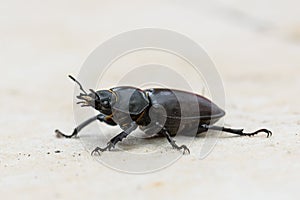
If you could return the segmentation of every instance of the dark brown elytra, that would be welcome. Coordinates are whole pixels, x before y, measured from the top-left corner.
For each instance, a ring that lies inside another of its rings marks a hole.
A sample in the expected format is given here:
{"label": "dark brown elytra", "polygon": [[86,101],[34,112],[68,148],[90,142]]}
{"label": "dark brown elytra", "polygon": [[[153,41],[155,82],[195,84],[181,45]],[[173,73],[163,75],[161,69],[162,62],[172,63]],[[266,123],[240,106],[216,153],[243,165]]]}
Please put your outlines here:
{"label": "dark brown elytra", "polygon": [[260,129],[251,133],[246,133],[241,129],[234,129],[212,125],[225,115],[224,111],[208,99],[198,94],[178,90],[162,88],[155,88],[143,90],[138,88],[125,86],[112,88],[108,90],[103,90],[95,91],[90,89],[88,94],[74,77],[68,76],[78,84],[82,92],[76,97],[81,101],[77,102],[83,107],[91,107],[99,111],[99,114],[85,121],[75,128],[71,135],[67,135],[58,130],[55,130],[57,137],[62,137],[69,138],[76,137],[79,131],[94,121],[98,120],[112,126],[119,125],[123,131],[111,139],[104,148],[96,147],[91,154],[99,154],[104,151],[111,150],[118,143],[139,127],[145,134],[165,136],[172,147],[178,150],[183,150],[183,153],[191,153],[186,145],[178,146],[172,137],[179,134],[189,136],[193,136],[210,130],[216,130],[244,136],[252,136],[262,132],[266,133],[269,138],[273,133],[266,129]]}

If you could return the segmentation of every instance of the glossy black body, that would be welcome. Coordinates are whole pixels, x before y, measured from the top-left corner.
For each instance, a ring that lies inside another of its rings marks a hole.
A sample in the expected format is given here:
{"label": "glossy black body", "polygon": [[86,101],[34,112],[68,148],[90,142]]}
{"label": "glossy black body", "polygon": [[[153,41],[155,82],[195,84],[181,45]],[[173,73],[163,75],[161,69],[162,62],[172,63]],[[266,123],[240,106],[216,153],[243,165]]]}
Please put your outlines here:
{"label": "glossy black body", "polygon": [[122,87],[116,87],[109,90],[96,91],[103,103],[104,99],[109,102],[109,108],[105,110],[101,104],[96,102],[100,106],[95,106],[96,109],[105,114],[110,114],[112,120],[124,130],[127,130],[129,124],[133,121],[147,134],[160,134],[159,129],[157,129],[157,123],[166,128],[172,136],[179,134],[194,136],[199,133],[207,131],[200,125],[207,124],[213,124],[226,114],[225,112],[215,104],[208,99],[200,95],[184,91],[171,89],[157,88],[142,90],[137,88],[124,86]]}
{"label": "glossy black body", "polygon": [[58,130],[55,130],[56,136],[60,138],[62,137],[69,138],[76,137],[79,131],[94,121],[98,120],[112,126],[119,125],[123,131],[111,139],[104,148],[96,147],[91,154],[100,154],[102,152],[111,150],[116,144],[124,139],[138,127],[149,135],[161,135],[165,137],[174,149],[189,153],[190,151],[186,145],[179,146],[171,136],[180,135],[194,136],[200,133],[210,130],[214,130],[226,132],[242,136],[252,136],[262,132],[266,133],[268,138],[273,133],[269,130],[264,128],[254,132],[246,133],[241,129],[235,129],[212,125],[225,115],[224,111],[208,99],[200,95],[194,93],[172,89],[160,88],[155,88],[143,90],[133,87],[117,87],[107,90],[100,90],[96,92],[90,88],[90,93],[87,93],[79,82],[73,76],[68,76],[79,85],[81,92],[77,97],[80,101],[76,103],[84,107],[92,107],[100,112],[95,116],[88,119],[77,126],[70,135],[65,134]]}

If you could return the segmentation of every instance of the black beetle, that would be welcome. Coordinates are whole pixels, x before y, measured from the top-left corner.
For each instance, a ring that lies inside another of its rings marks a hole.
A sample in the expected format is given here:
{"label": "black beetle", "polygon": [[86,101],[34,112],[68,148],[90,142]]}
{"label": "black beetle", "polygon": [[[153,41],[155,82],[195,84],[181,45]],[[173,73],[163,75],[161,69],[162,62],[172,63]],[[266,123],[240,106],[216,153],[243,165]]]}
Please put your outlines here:
{"label": "black beetle", "polygon": [[160,88],[156,88],[143,90],[133,87],[117,87],[107,90],[100,90],[96,92],[90,88],[90,93],[87,93],[76,79],[71,76],[68,76],[79,85],[82,92],[77,98],[81,100],[78,104],[82,104],[83,107],[88,106],[92,107],[101,113],[87,120],[74,129],[73,133],[69,135],[64,134],[58,130],[55,130],[57,137],[64,137],[69,138],[77,136],[78,132],[83,128],[92,122],[98,120],[112,126],[119,125],[123,131],[114,137],[108,142],[106,147],[102,148],[98,147],[93,150],[91,154],[111,150],[120,141],[125,138],[138,127],[147,134],[153,134],[165,136],[172,147],[179,150],[183,149],[183,153],[190,152],[186,145],[178,146],[175,142],[172,137],[179,133],[186,135],[190,133],[200,134],[209,130],[209,129],[222,131],[244,136],[252,136],[261,132],[267,133],[267,137],[271,136],[272,132],[266,129],[261,129],[251,133],[244,133],[242,129],[234,129],[212,125],[225,115],[224,111],[208,99],[202,96],[193,93],[177,90]]}

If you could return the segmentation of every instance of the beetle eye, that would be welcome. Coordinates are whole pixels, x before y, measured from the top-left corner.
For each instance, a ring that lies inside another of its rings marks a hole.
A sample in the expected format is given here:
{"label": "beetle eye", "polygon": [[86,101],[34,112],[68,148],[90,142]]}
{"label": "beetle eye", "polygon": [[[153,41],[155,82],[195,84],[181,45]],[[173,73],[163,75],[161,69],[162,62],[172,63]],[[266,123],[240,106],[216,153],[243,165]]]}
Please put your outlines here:
{"label": "beetle eye", "polygon": [[106,100],[101,103],[105,106],[108,106],[108,101]]}

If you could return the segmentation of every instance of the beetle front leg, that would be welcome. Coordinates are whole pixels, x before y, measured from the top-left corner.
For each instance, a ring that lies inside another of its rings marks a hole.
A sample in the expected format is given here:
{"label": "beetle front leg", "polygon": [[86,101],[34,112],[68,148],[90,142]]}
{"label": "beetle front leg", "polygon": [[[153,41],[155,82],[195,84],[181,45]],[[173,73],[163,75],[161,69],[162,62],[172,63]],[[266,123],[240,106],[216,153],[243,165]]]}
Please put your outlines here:
{"label": "beetle front leg", "polygon": [[242,136],[252,136],[257,134],[261,132],[263,132],[267,134],[267,138],[268,137],[272,136],[272,132],[270,130],[266,129],[260,129],[256,131],[251,133],[246,133],[242,131],[245,129],[234,129],[223,127],[211,125],[202,124],[204,125],[200,125],[204,128],[208,130],[209,129],[213,130],[217,130],[230,133],[235,134]]}
{"label": "beetle front leg", "polygon": [[113,122],[112,115],[108,116],[103,114],[101,114],[97,116],[97,118],[100,122],[104,122],[109,125],[114,126],[118,125],[117,124],[114,120]]}
{"label": "beetle front leg", "polygon": [[91,155],[95,155],[97,153],[99,156],[100,154],[100,153],[105,151],[109,151],[114,148],[117,143],[121,141],[125,138],[132,132],[137,128],[137,126],[135,122],[132,122],[129,127],[124,131],[123,131],[114,137],[108,142],[106,147],[103,148],[97,147],[91,152]]}
{"label": "beetle front leg", "polygon": [[67,135],[63,133],[57,129],[56,131],[55,129],[56,137],[61,138],[61,137],[68,138],[76,137],[80,130],[81,130],[88,125],[93,122],[97,120],[104,122],[110,125],[114,125],[114,122],[110,120],[108,122],[107,118],[106,120],[107,116],[101,113],[96,116],[92,117],[87,120],[83,122],[75,128],[72,134],[71,135]]}

